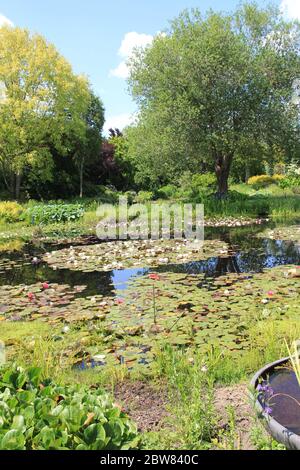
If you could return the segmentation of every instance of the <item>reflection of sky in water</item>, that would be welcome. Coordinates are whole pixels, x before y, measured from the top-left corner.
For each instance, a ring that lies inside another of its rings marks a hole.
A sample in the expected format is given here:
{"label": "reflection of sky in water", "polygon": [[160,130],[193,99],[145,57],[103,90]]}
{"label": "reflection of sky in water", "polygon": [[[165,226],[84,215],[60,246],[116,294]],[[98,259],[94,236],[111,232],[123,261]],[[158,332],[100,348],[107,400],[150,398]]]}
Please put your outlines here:
{"label": "reflection of sky in water", "polygon": [[[96,294],[113,295],[116,289],[116,295],[121,295],[127,287],[129,282],[135,278],[145,275],[150,271],[195,274],[204,274],[208,277],[216,277],[228,273],[251,273],[260,272],[264,269],[286,264],[295,264],[300,265],[300,245],[289,241],[280,241],[269,239],[250,238],[245,234],[244,240],[228,240],[229,244],[233,244],[236,248],[236,252],[227,257],[213,257],[203,261],[197,261],[167,265],[151,268],[133,268],[108,272],[84,272],[65,269],[55,271],[44,262],[35,267],[30,262],[25,265],[22,256],[26,253],[8,256],[7,254],[0,256],[0,259],[7,258],[14,260],[19,259],[18,266],[6,271],[0,271],[0,285],[17,285],[25,283],[29,285],[34,283],[46,281],[52,283],[67,284],[71,286],[86,285],[83,296],[91,296]],[[30,244],[27,248],[27,261],[39,253]],[[81,297],[83,293],[77,295]]]}
{"label": "reflection of sky in water", "polygon": [[133,279],[133,278],[142,276],[146,274],[149,270],[150,269],[144,268],[145,269],[135,268],[137,269],[116,270],[112,271],[112,282],[114,286],[114,288],[120,291],[125,290],[128,286],[128,282]]}

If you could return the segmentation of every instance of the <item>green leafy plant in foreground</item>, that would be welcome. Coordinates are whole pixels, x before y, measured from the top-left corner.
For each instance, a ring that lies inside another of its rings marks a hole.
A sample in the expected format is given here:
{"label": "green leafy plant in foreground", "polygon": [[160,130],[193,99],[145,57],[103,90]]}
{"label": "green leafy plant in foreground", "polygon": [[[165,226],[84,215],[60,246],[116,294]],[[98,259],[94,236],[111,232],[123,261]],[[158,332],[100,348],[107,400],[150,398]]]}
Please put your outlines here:
{"label": "green leafy plant in foreground", "polygon": [[103,390],[93,390],[80,386],[58,386],[49,379],[41,383],[41,372],[39,368],[32,368],[25,370],[15,365],[2,367],[0,371],[0,450],[7,450],[83,450],[124,449],[135,448],[139,440],[136,427]]}

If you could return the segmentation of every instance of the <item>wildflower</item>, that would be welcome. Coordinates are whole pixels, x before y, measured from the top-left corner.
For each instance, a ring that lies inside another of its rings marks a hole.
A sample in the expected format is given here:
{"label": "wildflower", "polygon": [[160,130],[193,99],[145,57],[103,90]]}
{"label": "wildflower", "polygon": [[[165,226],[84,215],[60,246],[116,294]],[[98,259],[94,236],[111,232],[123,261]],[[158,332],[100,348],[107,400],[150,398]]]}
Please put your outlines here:
{"label": "wildflower", "polygon": [[117,304],[120,305],[124,303],[124,299],[120,298],[117,298],[116,301]]}
{"label": "wildflower", "polygon": [[269,290],[267,294],[269,295],[267,296],[273,296],[274,295],[274,291],[270,290],[270,292]]}
{"label": "wildflower", "polygon": [[42,284],[42,288],[45,290],[49,289],[50,286],[49,285],[47,282],[45,282]]}
{"label": "wildflower", "polygon": [[268,303],[268,299],[262,299],[261,302],[262,303],[264,304]]}
{"label": "wildflower", "polygon": [[264,408],[264,412],[269,415],[271,414],[273,410],[272,409],[271,407],[267,406]]}
{"label": "wildflower", "polygon": [[30,301],[34,300],[34,296],[35,297],[33,293],[31,292],[28,293],[28,298]]}

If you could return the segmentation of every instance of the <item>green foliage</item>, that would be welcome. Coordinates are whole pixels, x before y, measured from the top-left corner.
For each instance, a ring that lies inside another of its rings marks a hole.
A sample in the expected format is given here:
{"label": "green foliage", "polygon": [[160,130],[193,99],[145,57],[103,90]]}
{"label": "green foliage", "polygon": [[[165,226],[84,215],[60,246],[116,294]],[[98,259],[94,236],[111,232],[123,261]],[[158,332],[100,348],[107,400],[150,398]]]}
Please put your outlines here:
{"label": "green foliage", "polygon": [[215,412],[213,404],[213,382],[205,371],[204,355],[195,355],[191,354],[190,358],[184,351],[177,351],[169,345],[165,344],[157,354],[157,373],[161,376],[167,379],[172,403],[172,411],[176,417],[173,428],[177,432],[176,441],[180,442],[183,449],[208,449],[211,445],[211,440],[215,433],[217,424]]}
{"label": "green foliage", "polygon": [[65,222],[75,221],[81,218],[84,214],[84,209],[82,205],[76,204],[42,204],[31,207],[27,211],[27,217],[31,224],[47,224]]}
{"label": "green foliage", "polygon": [[90,96],[88,84],[85,78],[74,74],[70,65],[58,52],[53,45],[47,42],[41,35],[31,34],[28,30],[3,26],[0,30],[0,53],[1,57],[0,70],[1,95],[0,118],[0,131],[1,135],[0,150],[0,160],[3,179],[8,187],[18,199],[22,175],[30,170],[44,181],[50,181],[53,176],[53,165],[52,150],[54,149],[62,154],[67,152],[69,144],[68,139],[70,135],[75,135],[79,138],[84,139],[86,124],[83,118],[90,101]]}
{"label": "green foliage", "polygon": [[135,448],[138,442],[136,427],[117,406],[113,404],[108,394],[98,389],[92,391],[80,386],[58,386],[49,379],[42,382],[40,368],[32,368],[24,370],[15,366],[6,366],[0,370],[0,449],[5,450],[88,450],[121,449]]}
{"label": "green foliage", "polygon": [[143,203],[141,204],[148,202],[152,200],[154,196],[153,192],[149,191],[140,191],[135,198],[135,202],[138,203]]}
{"label": "green foliage", "polygon": [[218,200],[213,196],[202,199],[206,216],[249,216],[253,217],[262,216],[267,216],[270,212],[270,199],[259,196],[248,196],[235,191],[230,191],[227,198],[223,200]]}
{"label": "green foliage", "polygon": [[164,186],[163,186],[157,190],[156,194],[158,198],[163,199],[171,199],[175,197],[177,197],[176,196],[178,189],[175,185],[169,184]]}
{"label": "green foliage", "polygon": [[287,176],[280,180],[278,184],[282,189],[286,189],[288,188],[295,189],[300,187],[300,176],[298,175],[290,175],[292,176]]}
{"label": "green foliage", "polygon": [[282,451],[286,450],[285,445],[281,444],[276,441],[268,434],[265,431],[262,427],[262,423],[261,425],[257,424],[252,428],[251,433],[251,440],[256,449],[256,450],[265,451],[271,450],[274,451]]}
{"label": "green foliage", "polygon": [[203,188],[204,192],[207,189],[214,189],[216,186],[216,178],[215,174],[211,173],[207,172],[209,173],[198,174],[194,174],[192,178],[192,186],[198,188],[198,191],[202,191]]}
{"label": "green foliage", "polygon": [[0,220],[10,223],[17,222],[21,220],[24,212],[24,210],[22,206],[16,202],[6,201],[2,202],[0,202]]}
{"label": "green foliage", "polygon": [[115,187],[111,186],[105,186],[101,185],[99,186],[98,187],[98,191],[97,195],[100,202],[103,203],[107,203],[111,204],[118,203],[119,196],[122,194],[118,192]]}
{"label": "green foliage", "polygon": [[258,175],[252,177],[248,179],[248,185],[252,186],[255,190],[261,189],[273,184],[279,184],[284,180],[284,176],[282,175],[275,175],[271,176],[267,175]]}
{"label": "green foliage", "polygon": [[127,197],[128,203],[129,204],[133,204],[137,196],[137,193],[134,191],[126,191],[124,194],[125,197]]}
{"label": "green foliage", "polygon": [[[241,5],[233,14],[221,14],[210,11],[204,16],[196,9],[190,13],[186,11],[173,21],[166,34],[157,36],[151,46],[142,51],[137,51],[131,61],[130,88],[139,108],[139,123],[132,131],[132,151],[135,156],[139,180],[144,184],[166,183],[186,170],[197,172],[202,165],[205,169],[215,168],[218,175],[218,191],[221,196],[227,193],[227,183],[232,163],[236,158],[252,167],[252,161],[260,156],[257,149],[262,149],[264,158],[275,159],[273,150],[276,145],[287,159],[296,154],[296,149],[299,144],[299,123],[297,106],[293,106],[290,101],[293,79],[299,73],[300,58],[297,46],[300,34],[299,22],[285,21],[277,8],[267,7],[261,10],[255,3]],[[277,39],[281,47],[273,47]]]}

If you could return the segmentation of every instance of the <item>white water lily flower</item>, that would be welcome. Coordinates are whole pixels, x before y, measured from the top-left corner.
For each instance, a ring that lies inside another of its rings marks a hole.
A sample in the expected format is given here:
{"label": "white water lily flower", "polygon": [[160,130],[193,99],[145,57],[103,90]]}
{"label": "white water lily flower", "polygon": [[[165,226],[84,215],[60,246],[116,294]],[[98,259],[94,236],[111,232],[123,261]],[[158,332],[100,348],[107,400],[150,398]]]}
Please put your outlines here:
{"label": "white water lily flower", "polygon": [[97,361],[101,362],[105,360],[106,356],[101,354],[95,354],[97,355],[93,355],[92,358],[94,361],[99,362]]}

